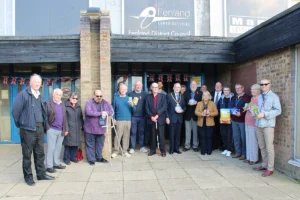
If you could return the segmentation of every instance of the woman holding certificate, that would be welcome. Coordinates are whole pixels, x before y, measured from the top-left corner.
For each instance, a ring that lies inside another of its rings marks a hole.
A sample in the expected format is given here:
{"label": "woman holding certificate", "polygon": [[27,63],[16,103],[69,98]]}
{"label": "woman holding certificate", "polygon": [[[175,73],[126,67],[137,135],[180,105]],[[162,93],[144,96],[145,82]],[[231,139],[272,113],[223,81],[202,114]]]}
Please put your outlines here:
{"label": "woman holding certificate", "polygon": [[198,123],[197,121],[198,129],[198,134],[200,138],[201,155],[211,155],[212,151],[212,146],[213,140],[212,142],[213,135],[214,125],[215,127],[214,117],[218,115],[218,111],[216,106],[214,102],[212,101],[211,100],[211,94],[208,92],[203,92],[202,98],[201,102],[197,103],[197,106],[195,110],[195,115],[198,116]]}
{"label": "woman holding certificate", "polygon": [[250,103],[245,105],[244,110],[245,113],[246,111],[245,120],[246,141],[246,160],[244,160],[245,163],[249,163],[251,165],[255,165],[258,160],[258,145],[256,133],[256,125],[255,127],[256,119],[258,114],[258,97],[260,94],[260,85],[256,84],[255,84],[251,86],[251,91],[252,97]]}

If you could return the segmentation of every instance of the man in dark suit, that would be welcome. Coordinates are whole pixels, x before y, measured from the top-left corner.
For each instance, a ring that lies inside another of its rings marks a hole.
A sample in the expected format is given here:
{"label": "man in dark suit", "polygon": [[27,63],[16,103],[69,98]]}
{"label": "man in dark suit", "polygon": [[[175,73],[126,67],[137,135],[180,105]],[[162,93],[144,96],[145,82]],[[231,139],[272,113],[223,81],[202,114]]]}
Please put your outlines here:
{"label": "man in dark suit", "polygon": [[154,82],[151,86],[152,94],[149,94],[146,99],[146,105],[147,123],[152,125],[152,129],[150,133],[151,135],[151,139],[150,152],[147,156],[151,156],[156,153],[155,151],[157,142],[156,137],[156,129],[158,130],[159,142],[159,147],[161,152],[161,156],[164,157],[166,156],[165,143],[165,139],[164,134],[166,119],[167,104],[166,95],[159,93],[158,84]]}
{"label": "man in dark suit", "polygon": [[182,94],[180,93],[181,87],[180,83],[175,83],[173,87],[173,92],[167,95],[167,101],[168,105],[167,118],[166,120],[167,124],[170,124],[170,154],[176,153],[181,154],[179,150],[180,142],[180,136],[181,128],[183,121],[183,113],[185,112],[186,108],[185,102]]}
{"label": "man in dark suit", "polygon": [[[220,117],[219,115],[214,118],[215,120],[215,126],[213,144],[213,149],[218,149],[218,148],[222,151],[224,150],[223,143],[221,138],[220,127]],[[220,98],[223,93],[222,86],[221,82],[217,82],[215,85],[215,91],[212,92],[211,95],[213,99],[211,100],[217,105]]]}
{"label": "man in dark suit", "polygon": [[[198,117],[195,115],[195,111],[197,103],[198,102],[202,100],[202,91],[200,91],[197,87],[197,82],[195,81],[191,81],[190,85],[190,89],[185,92],[184,94],[184,98],[186,106],[186,112],[184,113],[185,127],[185,145],[183,150],[184,152],[190,150],[191,146],[191,134],[193,139],[192,146],[194,152],[198,152],[198,144],[199,144],[198,140],[197,125],[197,121]],[[191,132],[192,133],[194,134],[192,136]]]}

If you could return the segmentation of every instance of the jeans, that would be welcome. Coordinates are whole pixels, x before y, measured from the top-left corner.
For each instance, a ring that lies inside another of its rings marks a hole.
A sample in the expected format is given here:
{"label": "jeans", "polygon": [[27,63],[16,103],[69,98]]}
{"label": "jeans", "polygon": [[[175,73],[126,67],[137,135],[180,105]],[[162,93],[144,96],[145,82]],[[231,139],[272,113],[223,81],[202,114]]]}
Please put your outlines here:
{"label": "jeans", "polygon": [[[237,122],[232,121],[232,124],[233,138],[235,150],[235,154],[239,155],[243,155],[246,156],[246,144],[245,127],[245,123]],[[242,145],[241,143],[242,141]]]}
{"label": "jeans", "polygon": [[95,159],[102,159],[102,152],[104,144],[105,136],[104,134],[94,134],[86,133],[85,131],[86,154],[87,158],[88,161],[92,161],[93,162],[97,160]]}
{"label": "jeans", "polygon": [[139,142],[140,148],[144,147],[144,140],[145,122],[145,117],[135,117],[133,116],[131,120],[131,128],[130,132],[131,148],[134,149],[135,149],[136,145],[136,138],[137,132],[139,135]]}

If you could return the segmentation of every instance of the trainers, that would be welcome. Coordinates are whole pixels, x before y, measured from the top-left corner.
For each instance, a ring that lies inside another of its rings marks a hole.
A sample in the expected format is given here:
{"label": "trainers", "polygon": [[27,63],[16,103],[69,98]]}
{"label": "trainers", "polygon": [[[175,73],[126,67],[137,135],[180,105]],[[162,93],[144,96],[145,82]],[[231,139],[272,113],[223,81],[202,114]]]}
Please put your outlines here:
{"label": "trainers", "polygon": [[225,150],[220,154],[224,155],[228,153],[227,152],[229,151]]}
{"label": "trainers", "polygon": [[231,156],[231,151],[227,151],[226,156],[229,157]]}
{"label": "trainers", "polygon": [[134,149],[130,149],[129,153],[132,154],[134,153]]}
{"label": "trainers", "polygon": [[117,153],[113,153],[111,157],[113,158],[117,157]]}
{"label": "trainers", "polygon": [[131,155],[127,152],[126,152],[123,154],[127,157],[131,157]]}
{"label": "trainers", "polygon": [[143,146],[140,150],[141,152],[146,153],[149,151],[144,147]]}

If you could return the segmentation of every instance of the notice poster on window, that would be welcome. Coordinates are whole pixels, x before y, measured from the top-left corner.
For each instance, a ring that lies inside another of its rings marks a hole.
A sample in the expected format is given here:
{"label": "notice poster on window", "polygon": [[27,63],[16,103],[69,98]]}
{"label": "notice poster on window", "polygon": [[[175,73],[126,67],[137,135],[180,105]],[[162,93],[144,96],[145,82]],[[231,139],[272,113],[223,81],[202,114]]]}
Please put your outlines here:
{"label": "notice poster on window", "polygon": [[195,15],[194,17],[195,1],[193,0],[184,0],[186,1],[178,0],[122,0],[122,34],[129,35],[143,35],[166,36],[190,36],[195,35]]}
{"label": "notice poster on window", "polygon": [[287,1],[277,0],[260,1],[258,0],[224,0],[224,35],[228,37],[235,37],[240,35],[246,32],[256,26],[260,24],[279,13],[288,8]]}
{"label": "notice poster on window", "polygon": [[201,85],[202,78],[201,80],[201,76],[194,76],[196,77],[191,77],[191,81],[195,81],[196,82],[198,87],[201,87],[202,83]]}

